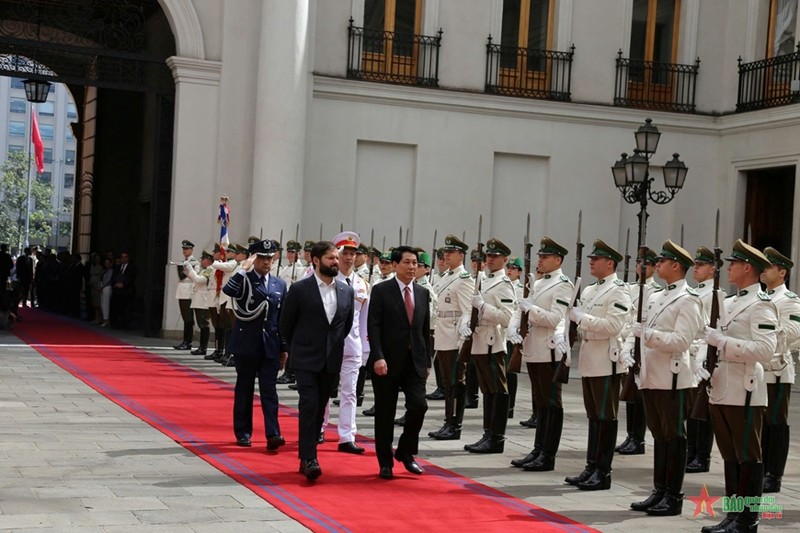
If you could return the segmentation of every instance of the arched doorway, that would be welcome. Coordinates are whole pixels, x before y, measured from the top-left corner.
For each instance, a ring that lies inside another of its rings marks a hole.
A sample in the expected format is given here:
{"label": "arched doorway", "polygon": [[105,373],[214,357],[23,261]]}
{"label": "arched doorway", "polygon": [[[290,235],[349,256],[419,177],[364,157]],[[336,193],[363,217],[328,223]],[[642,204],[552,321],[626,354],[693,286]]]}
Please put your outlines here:
{"label": "arched doorway", "polygon": [[[175,55],[176,44],[170,25],[181,21],[180,13],[167,16],[158,0],[5,0],[0,6],[0,75],[66,83],[78,107],[78,116],[71,126],[78,141],[76,181],[76,211],[72,249],[86,255],[93,251],[127,251],[138,266],[135,307],[132,326],[154,336],[161,330],[162,324],[171,192],[175,85],[166,59]],[[51,75],[28,68],[31,62],[14,60],[19,57],[30,58],[52,70]],[[178,0],[163,0],[168,4],[186,4]]]}

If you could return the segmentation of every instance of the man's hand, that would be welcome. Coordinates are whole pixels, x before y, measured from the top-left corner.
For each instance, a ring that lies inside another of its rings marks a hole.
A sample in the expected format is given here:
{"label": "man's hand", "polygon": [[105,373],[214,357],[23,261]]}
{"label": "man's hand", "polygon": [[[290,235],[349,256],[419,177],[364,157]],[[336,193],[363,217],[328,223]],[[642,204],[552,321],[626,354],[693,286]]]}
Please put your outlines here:
{"label": "man's hand", "polygon": [[562,354],[569,354],[570,350],[569,346],[564,337],[563,333],[560,332],[555,334],[553,339],[556,351]]}
{"label": "man's hand", "polygon": [[707,369],[703,366],[705,361],[701,360],[696,360],[693,370],[694,375],[698,382],[706,380],[709,380],[711,376]]}
{"label": "man's hand", "polygon": [[633,336],[640,338],[641,338],[642,334],[642,324],[639,322],[635,322],[632,328],[632,332]]}
{"label": "man's hand", "polygon": [[472,298],[472,306],[476,309],[480,311],[485,302],[481,294],[475,294]]}
{"label": "man's hand", "polygon": [[246,271],[250,271],[251,270],[253,265],[256,258],[256,254],[252,254],[242,263],[241,268],[242,269]]}
{"label": "man's hand", "polygon": [[522,312],[528,312],[532,309],[533,305],[527,298],[524,298],[519,301],[519,308],[520,308]]}
{"label": "man's hand", "polygon": [[459,331],[458,329],[459,334],[462,338],[466,338],[471,336],[472,332],[469,323],[464,323],[462,322],[459,326]]}
{"label": "man's hand", "polygon": [[620,355],[620,361],[625,369],[631,369],[635,364],[635,360],[631,352],[627,350],[623,350]]}
{"label": "man's hand", "polygon": [[524,339],[523,338],[520,334],[518,330],[515,329],[514,331],[509,331],[508,336],[508,341],[512,343],[513,344],[522,344]]}
{"label": "man's hand", "polygon": [[714,329],[706,325],[705,336],[705,340],[707,344],[717,347],[719,350],[723,350],[726,342],[727,338],[722,332],[717,329]]}
{"label": "man's hand", "polygon": [[571,308],[568,314],[569,319],[577,324],[579,324],[585,314],[582,308],[578,306]]}
{"label": "man's hand", "polygon": [[373,366],[373,370],[377,376],[384,376],[388,374],[388,366],[385,359],[380,359],[375,362]]}

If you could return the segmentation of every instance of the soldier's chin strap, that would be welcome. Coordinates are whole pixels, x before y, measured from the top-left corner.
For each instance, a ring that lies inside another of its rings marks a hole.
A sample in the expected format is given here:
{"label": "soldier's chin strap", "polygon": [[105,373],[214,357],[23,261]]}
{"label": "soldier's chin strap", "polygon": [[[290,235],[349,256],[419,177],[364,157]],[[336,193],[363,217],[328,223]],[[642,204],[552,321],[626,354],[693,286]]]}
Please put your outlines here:
{"label": "soldier's chin strap", "polygon": [[[252,307],[253,301],[252,295],[253,291],[252,284],[248,276],[244,273],[243,278],[243,293],[241,298],[232,299],[234,316],[238,319],[247,322],[255,320],[263,312],[267,314],[269,301],[266,299],[254,307]],[[239,301],[244,301],[245,305],[241,306]]]}

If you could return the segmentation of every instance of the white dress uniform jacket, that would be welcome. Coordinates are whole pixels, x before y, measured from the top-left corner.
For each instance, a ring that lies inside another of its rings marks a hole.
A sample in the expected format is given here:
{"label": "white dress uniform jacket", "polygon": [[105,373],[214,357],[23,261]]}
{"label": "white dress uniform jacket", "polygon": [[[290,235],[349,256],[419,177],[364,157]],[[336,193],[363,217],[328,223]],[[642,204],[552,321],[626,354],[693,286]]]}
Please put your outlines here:
{"label": "white dress uniform jacket", "polygon": [[188,267],[184,270],[187,275],[194,283],[196,288],[192,297],[191,306],[192,309],[207,309],[211,307],[216,307],[216,280],[214,274],[214,270],[210,267],[200,270],[198,273]]}
{"label": "white dress uniform jacket", "polygon": [[784,284],[768,293],[778,312],[779,324],[777,342],[777,349],[770,362],[765,363],[765,382],[773,384],[778,382],[779,377],[781,383],[795,383],[795,367],[791,352],[797,349],[800,339],[800,298],[794,293],[788,290]]}
{"label": "white dress uniform jacket", "polygon": [[459,338],[458,327],[465,316],[468,322],[471,312],[471,300],[474,290],[474,282],[461,264],[454,270],[448,270],[440,279],[434,288],[437,295],[437,316],[434,341],[434,350],[439,351],[458,350]]}
{"label": "white dress uniform jacket", "polygon": [[579,369],[581,377],[595,377],[610,376],[614,367],[617,373],[625,373],[622,363],[617,363],[623,341],[621,337],[623,330],[628,324],[630,318],[631,296],[625,283],[617,278],[616,272],[606,277],[585,288],[581,296],[581,305],[585,313],[578,327],[578,332],[582,339],[579,357]]}
{"label": "white dress uniform jacket", "polygon": [[478,313],[479,320],[472,337],[473,337],[471,354],[486,354],[506,351],[506,329],[517,306],[515,292],[513,284],[505,274],[504,268],[483,277],[480,286],[480,292],[485,302]]}
{"label": "white dress uniform jacket", "polygon": [[[222,282],[220,287],[224,287],[238,268],[238,262],[234,259],[223,261],[214,261],[211,266],[212,269],[223,272]],[[227,308],[231,308],[230,301],[231,303],[231,298],[221,290],[218,292],[217,307],[226,304]],[[215,272],[211,275],[216,279]]]}
{"label": "white dress uniform jacket", "polygon": [[[195,284],[193,280],[187,276],[180,280],[176,289],[176,299],[191,299],[193,295]],[[200,268],[199,262],[195,259],[193,255],[191,255],[184,262],[188,262],[191,268],[195,273],[199,272]],[[185,266],[177,266],[181,269],[185,268]],[[186,273],[185,269],[183,273]]]}
{"label": "white dress uniform jacket", "polygon": [[415,282],[418,285],[427,289],[430,295],[429,305],[430,317],[430,329],[434,331],[436,322],[437,306],[438,300],[437,295],[427,275],[416,279]]}

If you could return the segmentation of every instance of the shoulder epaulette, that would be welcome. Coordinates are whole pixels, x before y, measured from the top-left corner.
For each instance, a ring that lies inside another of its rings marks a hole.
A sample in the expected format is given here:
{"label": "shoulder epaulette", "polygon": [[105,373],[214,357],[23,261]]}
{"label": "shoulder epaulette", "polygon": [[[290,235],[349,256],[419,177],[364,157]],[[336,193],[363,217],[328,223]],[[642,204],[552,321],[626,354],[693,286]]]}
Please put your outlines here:
{"label": "shoulder epaulette", "polygon": [[564,282],[568,282],[570,281],[568,277],[566,275],[562,274],[561,276],[560,274],[560,280]]}
{"label": "shoulder epaulette", "polygon": [[766,292],[762,291],[759,290],[757,294],[758,294],[758,298],[764,301],[771,301],[771,299],[769,295]]}
{"label": "shoulder epaulette", "polygon": [[619,286],[625,286],[625,282],[619,279],[615,279],[617,280],[614,280],[614,283]]}
{"label": "shoulder epaulette", "polygon": [[511,283],[511,281],[509,277],[505,275],[503,275],[501,279],[504,283],[505,282]]}
{"label": "shoulder epaulette", "polygon": [[796,298],[798,297],[796,293],[787,290],[783,293],[789,298]]}
{"label": "shoulder epaulette", "polygon": [[699,296],[699,293],[694,288],[690,287],[687,284],[686,288],[686,292],[690,294],[695,296]]}
{"label": "shoulder epaulette", "polygon": [[466,271],[460,273],[459,277],[465,279],[465,278],[469,278],[472,276]]}

